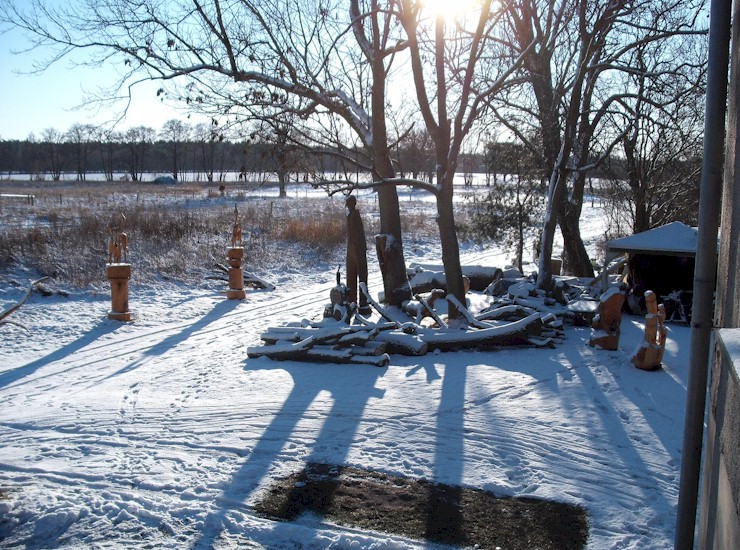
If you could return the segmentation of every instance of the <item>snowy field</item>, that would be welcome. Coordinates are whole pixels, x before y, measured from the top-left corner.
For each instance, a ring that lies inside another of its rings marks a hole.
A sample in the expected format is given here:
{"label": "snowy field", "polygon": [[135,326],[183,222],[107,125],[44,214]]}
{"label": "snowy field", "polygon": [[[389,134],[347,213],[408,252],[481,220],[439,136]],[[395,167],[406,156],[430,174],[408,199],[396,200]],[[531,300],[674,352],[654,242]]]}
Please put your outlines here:
{"label": "snowy field", "polygon": [[[319,263],[314,273],[262,275],[277,284],[276,291],[249,291],[246,301],[226,301],[213,281],[198,287],[135,282],[135,258],[130,303],[136,319],[128,324],[107,320],[108,294],[74,291],[67,297],[34,295],[12,318],[29,328],[0,327],[0,541],[2,548],[211,548],[402,549],[443,548],[416,540],[333,525],[312,516],[285,524],[255,516],[251,506],[275,478],[300,470],[308,462],[333,463],[492,491],[497,494],[538,497],[582,505],[589,513],[589,549],[672,549],[688,363],[689,328],[671,324],[663,369],[648,373],[632,367],[629,359],[642,337],[642,319],[625,316],[619,351],[594,350],[587,345],[590,329],[566,326],[566,339],[555,349],[530,348],[430,354],[419,358],[393,356],[390,367],[325,365],[246,358],[246,346],[260,344],[259,334],[267,327],[321,315],[334,281],[334,268]],[[498,250],[470,247],[462,252],[464,264],[503,266],[507,257]],[[407,262],[440,262],[434,244],[407,243]],[[601,209],[585,204],[584,232],[596,239],[604,231]],[[18,299],[24,290],[0,280],[0,309]],[[375,293],[382,287],[378,272],[372,272],[369,286]],[[470,296],[473,304],[484,302],[482,296]]]}

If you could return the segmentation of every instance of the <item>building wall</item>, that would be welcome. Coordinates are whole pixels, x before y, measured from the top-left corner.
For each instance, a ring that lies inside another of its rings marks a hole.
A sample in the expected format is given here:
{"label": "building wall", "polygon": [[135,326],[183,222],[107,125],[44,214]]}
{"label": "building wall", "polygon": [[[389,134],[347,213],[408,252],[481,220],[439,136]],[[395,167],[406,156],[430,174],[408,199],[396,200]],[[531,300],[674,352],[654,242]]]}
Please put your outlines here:
{"label": "building wall", "polygon": [[740,329],[720,329],[716,334],[715,358],[713,362],[710,395],[709,415],[707,425],[702,492],[699,549],[732,550],[740,548],[740,377],[738,373],[740,366]]}
{"label": "building wall", "polygon": [[740,22],[737,16],[740,12],[740,0],[733,0],[733,19],[725,158],[717,281],[715,326],[724,327],[715,331],[715,348],[711,374],[710,396],[703,464],[703,475],[700,510],[699,550],[734,550],[740,548],[740,378],[738,374],[740,367],[740,268],[740,253],[737,245],[740,234],[740,146]]}
{"label": "building wall", "polygon": [[740,146],[740,65],[740,24],[737,16],[740,12],[740,0],[734,0],[733,5],[734,18],[731,42],[730,80],[728,91],[728,110],[726,132],[725,160],[723,180],[722,214],[720,224],[720,246],[718,260],[718,280],[716,306],[718,327],[740,327],[740,279],[737,274],[740,269],[740,251],[737,245],[740,232],[740,154],[738,150]]}

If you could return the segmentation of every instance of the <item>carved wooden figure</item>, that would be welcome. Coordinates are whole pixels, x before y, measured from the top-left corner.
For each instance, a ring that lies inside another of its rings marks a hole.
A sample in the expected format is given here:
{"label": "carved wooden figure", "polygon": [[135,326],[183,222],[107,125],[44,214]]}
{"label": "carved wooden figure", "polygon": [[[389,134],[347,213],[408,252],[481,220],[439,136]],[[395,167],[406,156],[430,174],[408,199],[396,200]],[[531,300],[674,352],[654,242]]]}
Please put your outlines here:
{"label": "carved wooden figure", "polygon": [[592,327],[593,331],[589,341],[589,345],[607,350],[617,350],[619,342],[621,319],[621,312],[625,297],[623,293],[616,287],[613,287],[601,295],[597,313],[592,322]]}
{"label": "carved wooden figure", "polygon": [[359,302],[359,313],[364,314],[371,313],[366,296],[362,292],[358,293],[359,284],[368,284],[368,270],[366,252],[366,238],[363,223],[359,212],[356,207],[357,201],[355,195],[349,195],[345,201],[347,221],[347,252],[346,259],[347,281],[347,302]]}
{"label": "carved wooden figure", "polygon": [[665,324],[665,308],[663,304],[658,305],[656,296],[653,291],[648,290],[644,294],[647,311],[648,312],[645,319],[645,338],[633,355],[631,359],[632,363],[638,368],[645,370],[657,370],[661,365],[662,359],[664,352],[667,335],[667,330]]}
{"label": "carved wooden figure", "polygon": [[128,235],[122,231],[125,226],[125,216],[121,214],[112,218],[108,227],[110,235],[108,241],[108,262],[106,270],[106,274],[111,286],[111,309],[108,314],[109,319],[128,322],[133,318],[129,307],[129,295],[128,284],[131,277],[131,266],[128,262]]}
{"label": "carved wooden figure", "polygon": [[239,222],[238,216],[239,216],[237,207],[235,204],[235,217],[233,226],[232,231],[232,238],[231,243],[232,247],[243,247],[243,232]]}
{"label": "carved wooden figure", "polygon": [[243,299],[247,296],[244,290],[244,274],[243,265],[244,259],[243,236],[242,230],[239,221],[239,215],[237,206],[235,204],[234,215],[234,221],[232,229],[231,246],[227,251],[228,275],[228,281],[229,287],[226,293],[228,299]]}

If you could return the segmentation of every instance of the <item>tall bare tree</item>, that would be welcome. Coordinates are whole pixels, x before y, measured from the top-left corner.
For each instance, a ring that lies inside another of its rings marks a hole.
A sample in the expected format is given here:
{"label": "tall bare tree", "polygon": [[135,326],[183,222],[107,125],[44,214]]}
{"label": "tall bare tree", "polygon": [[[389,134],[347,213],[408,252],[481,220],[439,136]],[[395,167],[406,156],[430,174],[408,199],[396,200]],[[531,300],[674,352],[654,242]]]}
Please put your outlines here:
{"label": "tall bare tree", "polygon": [[560,226],[565,245],[564,252],[567,269],[577,275],[593,275],[593,269],[580,234],[579,221],[582,208],[587,173],[611,153],[628,131],[624,126],[607,141],[593,139],[608,125],[610,111],[627,97],[634,97],[635,90],[621,88],[616,75],[625,72],[633,73],[640,70],[630,65],[630,53],[644,43],[666,43],[673,38],[698,34],[696,20],[702,1],[651,0],[600,2],[589,0],[513,0],[508,11],[506,20],[511,42],[519,50],[536,43],[526,58],[522,75],[531,92],[513,96],[509,102],[499,105],[498,114],[503,122],[513,110],[525,117],[532,113],[542,130],[542,156],[549,178],[548,203],[541,244],[538,286],[548,286],[552,275],[550,265],[556,228]]}
{"label": "tall bare tree", "polygon": [[[400,0],[398,9],[408,42],[415,94],[421,114],[434,146],[436,174],[436,183],[426,188],[436,196],[437,214],[447,289],[464,304],[464,290],[453,204],[454,178],[464,143],[491,97],[500,91],[528,52],[528,47],[506,65],[485,64],[488,73],[483,73],[484,65],[481,61],[497,40],[497,25],[503,14],[498,5],[490,0],[483,0],[480,5],[461,14],[453,20],[449,20],[441,13],[429,15],[424,3],[413,0]],[[433,63],[424,63],[429,58]]]}
{"label": "tall bare tree", "polygon": [[181,120],[177,119],[170,119],[164,123],[159,135],[165,141],[169,144],[171,151],[171,169],[172,177],[176,180],[181,180],[182,174],[182,166],[187,153],[183,149],[187,148],[187,142],[191,133],[191,129],[189,125]]}
{"label": "tall bare tree", "polygon": [[124,137],[128,154],[128,173],[133,181],[142,181],[145,165],[146,156],[153,142],[156,133],[154,129],[146,126],[138,126],[129,129],[125,132]]}
{"label": "tall bare tree", "polygon": [[119,132],[108,128],[98,127],[95,132],[95,138],[97,147],[104,176],[106,181],[111,182],[114,180],[114,172],[116,168],[116,154],[119,146],[123,141],[123,135]]}
{"label": "tall bare tree", "polygon": [[53,181],[60,181],[64,168],[64,158],[62,150],[62,144],[64,141],[64,134],[53,127],[48,127],[41,132],[40,141],[45,145],[47,170],[51,176]]}
{"label": "tall bare tree", "polygon": [[76,177],[77,181],[82,181],[86,180],[88,159],[96,131],[95,126],[88,124],[74,123],[68,130],[66,134],[66,140],[73,145],[74,150]]}
{"label": "tall bare tree", "polygon": [[[54,61],[77,49],[90,50],[90,64],[117,62],[125,69],[119,81],[112,84],[113,93],[138,81],[155,78],[174,85],[161,88],[166,97],[180,98],[194,109],[225,117],[239,118],[239,102],[248,94],[258,93],[264,105],[286,110],[297,104],[298,116],[327,131],[323,136],[346,143],[348,132],[366,150],[370,168],[377,179],[394,177],[386,129],[386,81],[396,52],[405,46],[397,41],[395,19],[386,6],[393,3],[374,0],[328,0],[319,3],[306,0],[245,0],[238,2],[219,0],[103,0],[87,3],[59,4],[42,0],[23,1],[1,0],[0,19],[24,30],[38,46],[57,46],[50,59]],[[403,252],[398,196],[393,185],[379,188],[380,230],[386,236],[381,260],[386,300],[396,303],[409,295]],[[301,98],[293,104],[290,98]]]}
{"label": "tall bare tree", "polygon": [[675,220],[694,225],[698,224],[698,207],[703,131],[703,102],[706,66],[702,59],[703,53],[692,37],[685,37],[666,47],[648,43],[640,45],[632,52],[630,65],[637,70],[632,73],[623,73],[624,88],[636,91],[633,97],[626,97],[616,104],[610,115],[616,127],[628,127],[616,152],[621,155],[609,163],[609,172],[612,180],[606,191],[614,234],[620,234],[625,223],[634,234]]}

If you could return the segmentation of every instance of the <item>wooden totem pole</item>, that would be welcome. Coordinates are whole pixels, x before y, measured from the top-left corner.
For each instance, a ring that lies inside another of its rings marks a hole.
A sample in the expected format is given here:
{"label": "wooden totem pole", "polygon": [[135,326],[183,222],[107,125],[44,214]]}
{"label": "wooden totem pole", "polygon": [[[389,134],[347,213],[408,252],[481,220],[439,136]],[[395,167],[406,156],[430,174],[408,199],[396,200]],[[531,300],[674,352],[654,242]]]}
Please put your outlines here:
{"label": "wooden totem pole", "polygon": [[243,263],[244,259],[243,236],[242,230],[239,221],[239,215],[237,206],[235,204],[234,215],[234,222],[232,232],[231,247],[227,249],[228,275],[229,290],[227,288],[226,295],[228,299],[243,299],[247,296],[244,290],[244,276]]}
{"label": "wooden totem pole", "polygon": [[108,319],[127,322],[132,318],[129,308],[129,294],[128,283],[131,277],[131,266],[128,262],[128,235],[124,232],[126,219],[122,213],[117,216],[113,216],[108,226],[109,235],[108,240],[108,262],[106,266],[106,273],[111,286],[111,309],[108,314]]}
{"label": "wooden totem pole", "polygon": [[631,359],[632,363],[638,368],[645,370],[656,370],[661,366],[667,335],[667,330],[665,326],[665,309],[663,304],[658,305],[655,293],[649,290],[644,293],[646,303],[647,313],[645,320],[645,338],[633,355]]}

